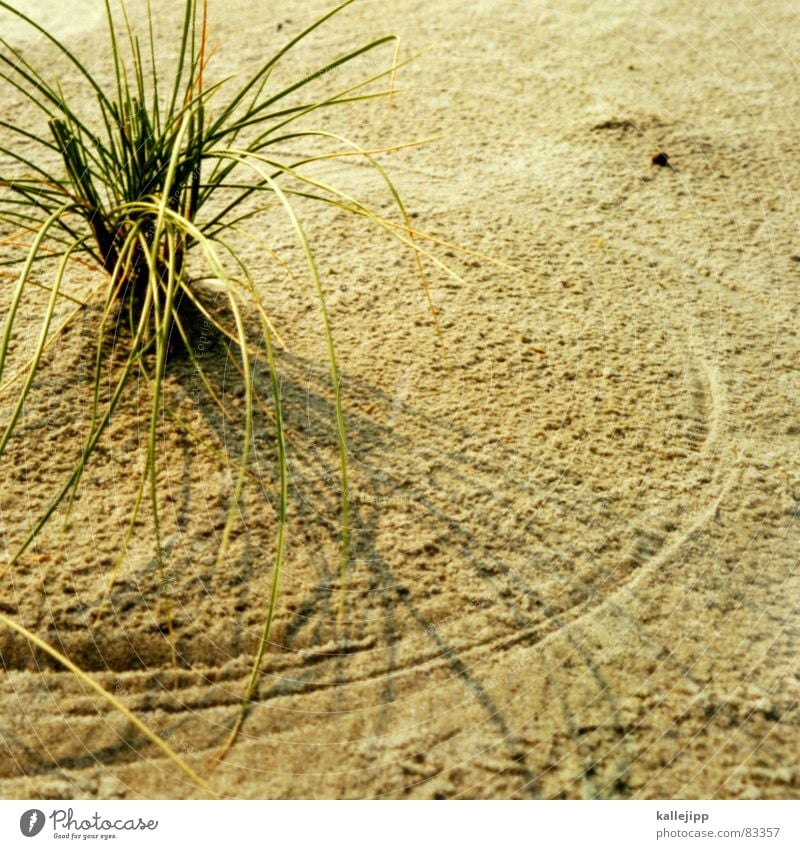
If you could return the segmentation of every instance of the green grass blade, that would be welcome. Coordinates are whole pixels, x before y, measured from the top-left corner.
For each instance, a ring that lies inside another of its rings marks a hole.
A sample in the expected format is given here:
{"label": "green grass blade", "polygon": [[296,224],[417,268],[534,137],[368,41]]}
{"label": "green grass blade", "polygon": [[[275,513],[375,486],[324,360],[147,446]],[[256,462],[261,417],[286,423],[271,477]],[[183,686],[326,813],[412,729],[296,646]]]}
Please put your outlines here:
{"label": "green grass blade", "polygon": [[46,653],[71,672],[85,685],[99,694],[109,705],[128,719],[131,724],[151,742],[200,789],[213,796],[217,795],[207,782],[172,749],[159,735],[154,732],[133,712],[115,696],[104,688],[63,654],[38,636],[0,611],[0,623],[15,632]]}

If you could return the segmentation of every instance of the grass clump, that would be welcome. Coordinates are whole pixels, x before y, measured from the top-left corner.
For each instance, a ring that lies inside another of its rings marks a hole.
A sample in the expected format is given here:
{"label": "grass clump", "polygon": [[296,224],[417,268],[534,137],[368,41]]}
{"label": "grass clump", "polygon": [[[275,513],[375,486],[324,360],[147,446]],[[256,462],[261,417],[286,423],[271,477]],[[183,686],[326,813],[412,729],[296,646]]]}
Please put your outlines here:
{"label": "grass clump", "polygon": [[[14,391],[10,416],[0,428],[0,457],[12,438],[49,346],[68,322],[89,304],[99,308],[90,421],[83,435],[81,455],[4,568],[11,569],[60,507],[68,507],[83,474],[132,383],[145,381],[151,396],[146,453],[123,549],[133,533],[137,517],[147,504],[152,512],[159,567],[164,570],[156,470],[157,425],[164,412],[163,391],[175,342],[184,346],[211,403],[224,408],[190,343],[192,313],[211,323],[235,352],[245,391],[241,449],[219,552],[222,561],[239,511],[253,440],[255,398],[252,378],[255,360],[265,363],[270,374],[270,405],[278,466],[277,521],[271,592],[260,644],[238,718],[224,751],[233,743],[255,692],[276,604],[284,549],[288,499],[287,451],[274,329],[250,268],[237,248],[236,235],[244,221],[267,208],[284,212],[305,258],[308,279],[316,295],[327,351],[339,454],[341,502],[341,573],[343,581],[350,551],[347,445],[337,354],[315,252],[301,220],[298,204],[313,201],[366,218],[412,250],[427,294],[417,233],[411,226],[401,198],[371,150],[365,150],[334,133],[307,128],[308,118],[344,105],[387,96],[393,91],[397,38],[391,35],[373,40],[321,64],[294,82],[273,86],[273,72],[285,56],[354,1],[347,0],[302,30],[242,81],[230,79],[208,84],[207,0],[184,0],[177,59],[164,64],[156,54],[154,16],[148,0],[144,36],[131,24],[125,6],[105,1],[113,84],[104,86],[69,47],[14,5],[0,0],[0,8],[22,20],[57,52],[91,96],[92,109],[83,111],[64,95],[59,85],[5,41],[0,39],[0,79],[41,113],[46,130],[36,131],[2,120],[8,141],[0,150],[8,170],[0,175],[0,221],[14,229],[16,243],[25,242],[25,254],[10,260],[19,270],[0,342],[0,388]],[[388,219],[354,197],[313,176],[306,165],[340,157],[359,157],[379,174],[397,211],[397,220]],[[43,263],[55,263],[33,353],[20,371],[7,374],[20,315],[31,320],[31,289],[42,286],[35,272]],[[359,56],[392,49],[385,69],[331,95],[316,95],[314,83],[335,69],[352,65]],[[76,298],[63,287],[69,265],[89,262],[99,271],[99,284],[87,298]],[[100,390],[110,366],[104,337],[122,319],[127,329],[127,345],[108,392]],[[224,311],[210,308],[197,284],[198,276],[214,277],[227,305]],[[89,680],[73,663],[4,614],[0,620]],[[293,160],[279,153],[288,144],[328,145],[329,150]],[[62,300],[77,301],[65,323],[56,320]],[[258,339],[246,329],[245,314],[258,316]],[[197,775],[173,754],[194,781]]]}

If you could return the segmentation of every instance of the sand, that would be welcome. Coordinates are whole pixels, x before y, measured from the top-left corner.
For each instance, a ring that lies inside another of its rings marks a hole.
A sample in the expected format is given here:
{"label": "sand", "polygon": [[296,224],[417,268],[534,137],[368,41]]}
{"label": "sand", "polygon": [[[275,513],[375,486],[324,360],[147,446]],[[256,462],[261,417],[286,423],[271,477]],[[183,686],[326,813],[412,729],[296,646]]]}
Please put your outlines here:
{"label": "sand", "polygon": [[[798,305],[800,238],[797,231],[798,13],[772,0],[705,7],[682,2],[362,0],[299,52],[290,67],[308,69],[319,56],[391,31],[402,36],[402,55],[426,51],[397,77],[404,94],[346,112],[336,125],[367,145],[442,136],[425,146],[382,157],[423,230],[504,263],[438,248],[461,280],[430,264],[431,286],[447,348],[441,348],[409,254],[364,223],[318,210],[307,223],[318,250],[341,359],[353,474],[354,536],[343,629],[337,630],[337,486],[332,404],[318,314],[309,287],[285,283],[254,244],[247,251],[289,350],[281,353],[291,452],[291,528],[277,617],[254,708],[225,764],[207,770],[237,713],[270,588],[274,534],[275,449],[262,419],[254,464],[264,483],[248,489],[226,565],[214,564],[230,492],[230,472],[166,421],[161,432],[158,464],[178,667],[172,661],[148,515],[143,518],[109,599],[106,589],[136,489],[141,417],[132,394],[82,484],[68,528],[60,516],[4,580],[0,606],[88,670],[228,797],[555,798],[796,798],[800,791],[798,681]],[[35,798],[182,798],[200,795],[156,749],[67,672],[5,630],[0,698],[0,796]],[[54,348],[2,467],[0,525],[6,557],[73,463],[87,419],[88,368],[96,314],[86,313]],[[286,14],[283,2],[212,1],[216,69],[243,72],[328,5],[310,1]],[[236,454],[240,432],[195,398],[190,370],[177,363],[169,384],[188,417]],[[102,24],[60,1],[49,18],[99,70],[106,68]],[[368,170],[337,167],[332,173],[389,210]],[[3,112],[27,121],[20,97],[2,88]],[[291,235],[276,218],[268,236],[294,257]],[[161,13],[160,39],[174,40],[174,14]],[[222,375],[226,357],[211,345],[207,363]],[[36,39],[22,42],[31,58],[52,55]],[[651,163],[659,150],[668,154],[670,168]],[[241,408],[233,375],[227,397]]]}

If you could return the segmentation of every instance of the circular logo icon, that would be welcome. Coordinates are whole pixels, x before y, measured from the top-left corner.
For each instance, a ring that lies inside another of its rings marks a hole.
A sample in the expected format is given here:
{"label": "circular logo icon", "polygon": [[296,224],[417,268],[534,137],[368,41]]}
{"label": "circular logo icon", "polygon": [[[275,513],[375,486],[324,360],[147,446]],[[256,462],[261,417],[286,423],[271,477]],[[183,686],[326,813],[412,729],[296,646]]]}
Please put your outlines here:
{"label": "circular logo icon", "polygon": [[35,809],[31,809],[24,812],[20,819],[20,829],[23,835],[30,837],[38,835],[44,827],[45,821],[45,815],[41,810]]}

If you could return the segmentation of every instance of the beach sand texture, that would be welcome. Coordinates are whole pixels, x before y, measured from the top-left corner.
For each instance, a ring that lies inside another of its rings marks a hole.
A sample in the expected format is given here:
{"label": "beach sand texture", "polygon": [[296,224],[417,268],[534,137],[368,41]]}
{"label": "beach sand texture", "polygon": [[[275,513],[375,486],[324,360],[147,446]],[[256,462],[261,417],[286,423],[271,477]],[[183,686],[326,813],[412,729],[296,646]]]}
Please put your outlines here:
{"label": "beach sand texture", "polygon": [[[798,10],[773,0],[711,5],[658,1],[362,0],[318,33],[288,61],[288,72],[309,71],[336,53],[388,32],[400,34],[403,56],[426,51],[399,74],[395,99],[363,104],[324,120],[368,146],[441,138],[382,158],[423,230],[501,261],[436,248],[462,279],[428,265],[447,350],[440,346],[409,254],[363,221],[318,208],[306,222],[317,249],[340,355],[352,463],[353,549],[343,632],[337,633],[337,489],[334,420],[324,344],[311,285],[287,283],[254,242],[246,251],[287,350],[281,353],[291,467],[290,537],[277,617],[256,703],[236,746],[209,778],[228,797],[796,798],[800,790],[798,695],[800,438],[798,328],[800,280]],[[264,484],[249,486],[226,566],[214,567],[230,489],[231,473],[167,422],[161,431],[158,464],[178,669],[171,660],[148,516],[144,516],[110,597],[105,592],[138,482],[140,409],[131,395],[80,488],[69,529],[58,519],[3,581],[0,609],[67,652],[203,773],[237,715],[269,594],[274,540],[275,448],[263,421],[253,464]],[[15,635],[0,631],[0,795],[4,797],[194,797],[199,793],[122,717]],[[53,349],[0,469],[0,528],[7,557],[74,462],[88,420],[95,313],[81,316]],[[245,73],[329,4],[211,0],[212,76]],[[106,79],[110,70],[99,2],[28,3]],[[236,455],[240,430],[197,402],[188,367],[177,363],[169,384],[191,423]],[[338,163],[324,172],[390,211],[369,169]],[[263,219],[264,236],[302,269],[288,226],[278,215]],[[42,63],[53,51],[0,19],[1,32]],[[19,93],[1,87],[2,114],[17,123],[34,119]],[[164,51],[172,48],[179,5],[156,2]],[[223,380],[225,354],[211,345],[205,362]],[[242,409],[234,375],[227,376],[231,409]],[[14,277],[6,267],[1,278],[5,312]],[[333,74],[323,84],[333,91],[346,80]],[[76,288],[97,279],[75,271]],[[672,168],[652,164],[662,150]]]}

